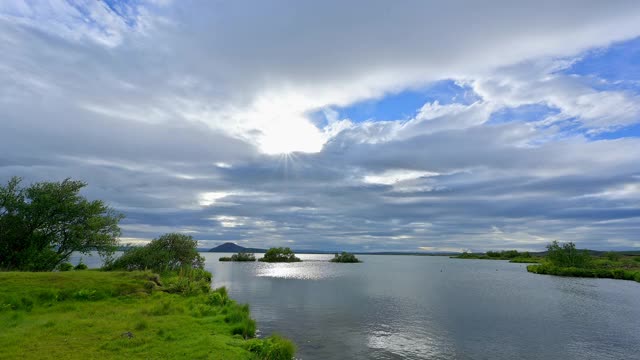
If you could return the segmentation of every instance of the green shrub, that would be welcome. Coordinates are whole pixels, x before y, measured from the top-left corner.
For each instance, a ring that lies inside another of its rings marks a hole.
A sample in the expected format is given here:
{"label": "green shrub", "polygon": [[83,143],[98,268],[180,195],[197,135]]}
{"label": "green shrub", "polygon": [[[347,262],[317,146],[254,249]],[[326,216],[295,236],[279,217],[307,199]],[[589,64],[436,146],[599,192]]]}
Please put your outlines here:
{"label": "green shrub", "polygon": [[256,261],[255,254],[251,253],[240,252],[240,253],[235,254],[230,257],[223,257],[219,258],[219,261],[224,261],[245,262],[251,262]]}
{"label": "green shrub", "polygon": [[355,255],[350,253],[344,252],[340,253],[342,254],[335,254],[333,259],[330,260],[330,262],[341,263],[357,263],[361,262]]}
{"label": "green shrub", "polygon": [[227,291],[225,287],[221,287],[214,290],[208,295],[206,303],[213,306],[222,306],[226,305],[229,301]]}
{"label": "green shrub", "polygon": [[62,263],[58,266],[58,270],[61,271],[68,271],[73,270],[74,266],[71,263],[65,262],[63,263]]}
{"label": "green shrub", "polygon": [[581,268],[588,267],[591,262],[591,257],[586,250],[581,251],[576,249],[575,243],[571,242],[560,244],[554,240],[551,244],[547,245],[547,252],[546,259],[556,266],[563,267],[577,267]]}
{"label": "green shrub", "polygon": [[291,360],[295,354],[295,345],[290,341],[275,334],[263,340],[254,339],[247,342],[246,346],[249,351],[256,354],[260,360]]}
{"label": "green shrub", "polygon": [[265,262],[300,262],[302,259],[297,258],[293,252],[289,247],[284,248],[280,247],[275,248],[269,248],[263,257],[258,260],[260,261]]}
{"label": "green shrub", "polygon": [[74,270],[87,270],[88,268],[88,266],[82,262],[82,260],[80,260],[80,261],[74,268]]}
{"label": "green shrub", "polygon": [[614,261],[618,261],[621,259],[622,255],[619,253],[611,251],[608,252],[603,255],[609,260]]}
{"label": "green shrub", "polygon": [[169,233],[151,241],[150,243],[142,247],[131,247],[125,250],[124,254],[119,258],[105,265],[106,270],[122,269],[129,270],[139,270],[150,269],[157,272],[176,271],[182,268],[197,268],[202,269],[204,264],[204,258],[197,252],[197,241],[190,236],[176,233]]}

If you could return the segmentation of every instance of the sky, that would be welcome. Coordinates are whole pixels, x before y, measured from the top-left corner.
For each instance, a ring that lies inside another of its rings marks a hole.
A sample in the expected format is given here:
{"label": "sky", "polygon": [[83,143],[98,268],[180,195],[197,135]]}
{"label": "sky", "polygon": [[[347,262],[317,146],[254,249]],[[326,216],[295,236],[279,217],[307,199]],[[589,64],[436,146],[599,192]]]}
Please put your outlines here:
{"label": "sky", "polygon": [[575,242],[579,248],[640,250],[640,3],[636,0],[436,1],[326,1],[56,0],[0,1],[0,183],[19,175],[26,184],[70,178],[86,181],[85,197],[103,200],[126,216],[121,223],[123,243],[142,243],[169,231],[191,234],[204,248],[230,241],[249,247],[289,246],[295,249],[366,251],[480,251],[506,249],[541,251],[552,240]]}

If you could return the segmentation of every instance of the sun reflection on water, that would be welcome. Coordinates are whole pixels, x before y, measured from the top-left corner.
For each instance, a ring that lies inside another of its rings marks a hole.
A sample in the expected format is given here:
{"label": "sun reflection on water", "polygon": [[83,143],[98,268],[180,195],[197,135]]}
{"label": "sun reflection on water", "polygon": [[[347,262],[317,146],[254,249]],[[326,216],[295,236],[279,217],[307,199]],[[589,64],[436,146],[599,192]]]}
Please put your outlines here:
{"label": "sun reflection on water", "polygon": [[287,279],[318,280],[334,278],[340,276],[341,272],[337,267],[327,266],[327,260],[309,259],[303,259],[303,262],[299,263],[259,263],[255,272],[258,277],[266,277]]}

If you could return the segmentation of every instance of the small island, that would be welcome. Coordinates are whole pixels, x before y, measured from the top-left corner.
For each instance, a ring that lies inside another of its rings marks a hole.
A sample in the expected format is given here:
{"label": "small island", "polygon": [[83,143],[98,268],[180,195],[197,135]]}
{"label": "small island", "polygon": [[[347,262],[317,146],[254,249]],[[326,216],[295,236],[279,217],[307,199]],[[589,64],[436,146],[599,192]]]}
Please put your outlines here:
{"label": "small island", "polygon": [[609,251],[579,250],[573,242],[561,243],[554,241],[546,246],[546,251],[535,255],[525,252],[519,252],[515,250],[510,250],[497,252],[475,253],[466,252],[450,258],[464,259],[507,260],[514,263],[534,263],[527,266],[527,271],[532,273],[550,275],[573,277],[606,278],[629,280],[640,282],[640,253],[632,251],[620,252]]}
{"label": "small island", "polygon": [[219,261],[226,262],[252,262],[256,261],[255,255],[252,253],[238,252],[240,253],[235,254],[230,257],[221,257],[220,256]]}
{"label": "small island", "polygon": [[596,252],[588,250],[578,250],[573,242],[561,243],[554,241],[547,246],[547,251],[544,261],[538,265],[531,265],[527,266],[527,271],[538,274],[575,277],[608,278],[626,280],[630,280],[640,282],[640,257],[637,252]]}
{"label": "small island", "polygon": [[294,252],[288,247],[283,248],[281,247],[277,247],[268,249],[263,257],[258,260],[264,262],[269,262],[273,263],[280,262],[301,262],[302,260],[295,256]]}
{"label": "small island", "polygon": [[335,254],[333,259],[330,260],[330,262],[339,263],[358,263],[362,262],[353,254],[351,253],[343,252],[340,254]]}

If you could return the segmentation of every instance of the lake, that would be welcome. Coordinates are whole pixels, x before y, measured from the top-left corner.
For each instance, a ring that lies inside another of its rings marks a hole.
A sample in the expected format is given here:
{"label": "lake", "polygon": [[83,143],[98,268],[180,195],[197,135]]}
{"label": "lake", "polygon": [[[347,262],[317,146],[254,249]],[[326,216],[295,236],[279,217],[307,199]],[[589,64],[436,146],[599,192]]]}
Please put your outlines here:
{"label": "lake", "polygon": [[465,260],[423,256],[358,256],[364,264],[336,264],[327,262],[333,256],[298,254],[305,262],[286,264],[218,262],[218,258],[232,254],[205,253],[207,269],[214,274],[214,287],[226,286],[231,297],[242,303],[249,303],[261,335],[266,336],[275,332],[293,340],[298,346],[297,359],[592,359],[640,359],[640,284],[631,281],[553,277],[527,273],[524,264],[512,264],[505,261]]}

